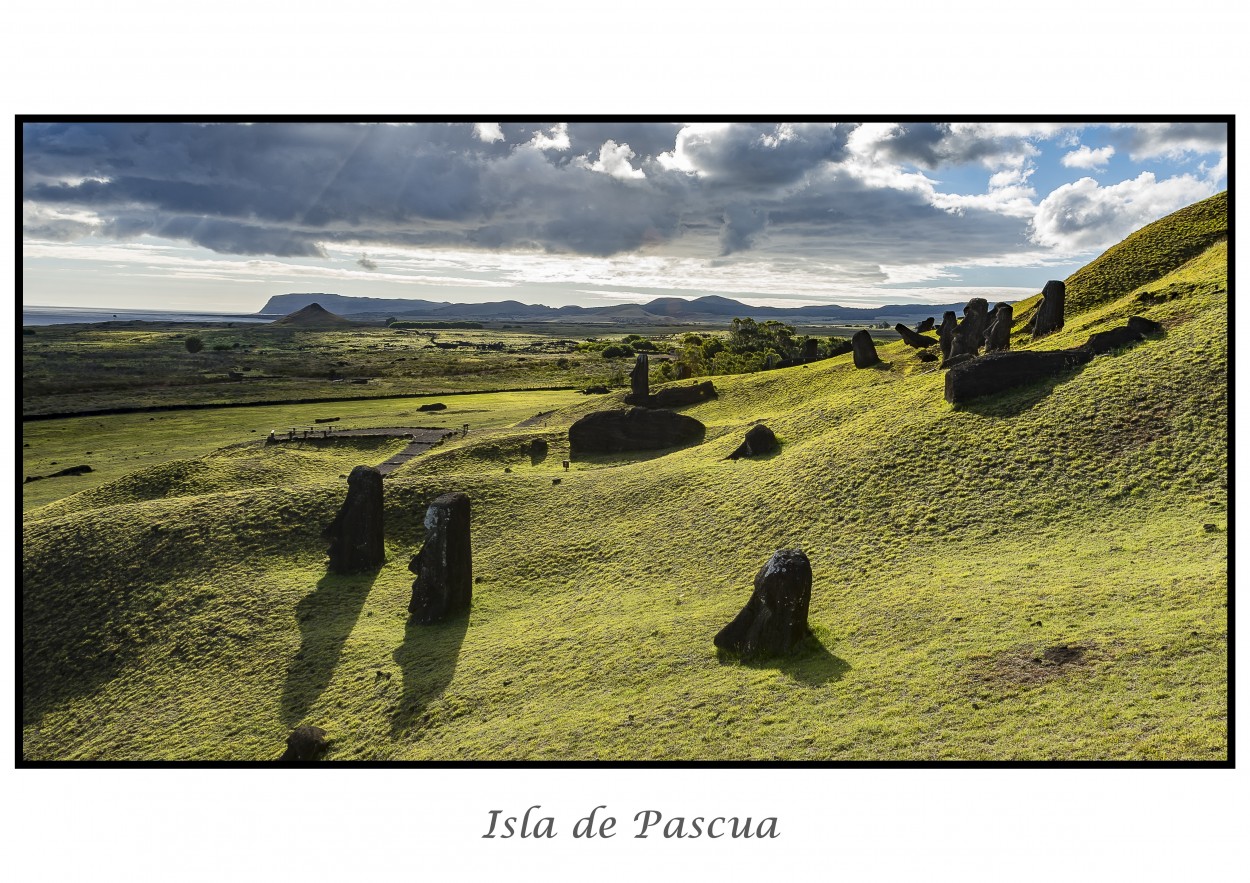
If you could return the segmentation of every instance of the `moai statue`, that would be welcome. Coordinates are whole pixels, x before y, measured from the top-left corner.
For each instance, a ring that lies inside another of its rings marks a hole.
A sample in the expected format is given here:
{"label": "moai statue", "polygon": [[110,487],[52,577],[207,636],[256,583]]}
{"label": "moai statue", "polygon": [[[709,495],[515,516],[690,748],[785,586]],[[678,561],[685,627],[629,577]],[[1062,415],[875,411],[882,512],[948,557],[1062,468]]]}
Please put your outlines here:
{"label": "moai statue", "polygon": [[331,524],[323,532],[322,539],[330,542],[328,568],[333,572],[343,574],[369,570],[379,567],[384,562],[383,481],[381,473],[373,467],[362,465],[354,468],[348,478],[348,495]]}
{"label": "moai statue", "polygon": [[467,495],[457,492],[439,496],[428,507],[424,523],[426,534],[425,544],[409,564],[409,570],[416,575],[409,610],[414,621],[423,624],[439,622],[470,607],[472,595],[472,564],[470,530],[470,501]]}

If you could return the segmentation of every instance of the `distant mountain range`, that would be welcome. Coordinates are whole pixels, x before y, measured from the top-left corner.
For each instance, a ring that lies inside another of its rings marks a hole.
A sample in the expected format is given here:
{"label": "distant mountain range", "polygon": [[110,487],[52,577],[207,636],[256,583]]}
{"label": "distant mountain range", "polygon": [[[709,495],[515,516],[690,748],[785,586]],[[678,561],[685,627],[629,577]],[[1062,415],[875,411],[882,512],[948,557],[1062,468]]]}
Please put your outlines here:
{"label": "distant mountain range", "polygon": [[448,320],[551,322],[607,322],[665,324],[725,323],[736,317],[810,323],[879,322],[915,322],[930,316],[940,318],[947,309],[960,314],[965,304],[897,304],[866,308],[855,308],[836,305],[816,305],[794,308],[754,307],[729,298],[711,295],[689,300],[672,297],[660,297],[646,303],[591,307],[573,306],[555,307],[522,303],[514,300],[484,303],[449,303],[412,299],[390,299],[346,296],[332,293],[291,293],[271,297],[261,313],[287,315],[316,303],[334,314],[360,319],[392,317],[411,320]]}

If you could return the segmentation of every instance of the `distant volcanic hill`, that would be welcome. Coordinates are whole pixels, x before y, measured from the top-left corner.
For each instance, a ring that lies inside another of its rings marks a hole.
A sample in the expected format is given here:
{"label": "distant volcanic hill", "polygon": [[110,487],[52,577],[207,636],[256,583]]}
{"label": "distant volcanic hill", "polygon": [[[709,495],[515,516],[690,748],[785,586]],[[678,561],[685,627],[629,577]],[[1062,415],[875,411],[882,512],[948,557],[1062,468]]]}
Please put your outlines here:
{"label": "distant volcanic hill", "polygon": [[349,320],[328,311],[317,303],[312,303],[273,321],[272,325],[312,327],[346,327],[355,324]]}
{"label": "distant volcanic hill", "polygon": [[749,317],[759,320],[775,319],[791,322],[917,322],[929,316],[939,317],[947,310],[961,311],[964,304],[899,304],[865,308],[844,307],[832,304],[795,307],[756,307],[728,298],[711,295],[688,300],[676,297],[662,297],[643,304],[620,304],[594,307],[570,306],[554,307],[511,300],[483,303],[444,303],[421,300],[355,297],[326,293],[273,295],[262,310],[263,314],[285,313],[326,303],[340,314],[369,318],[392,317],[413,320],[446,320],[553,322],[645,322],[655,324],[676,324],[689,323],[722,324],[735,317]]}

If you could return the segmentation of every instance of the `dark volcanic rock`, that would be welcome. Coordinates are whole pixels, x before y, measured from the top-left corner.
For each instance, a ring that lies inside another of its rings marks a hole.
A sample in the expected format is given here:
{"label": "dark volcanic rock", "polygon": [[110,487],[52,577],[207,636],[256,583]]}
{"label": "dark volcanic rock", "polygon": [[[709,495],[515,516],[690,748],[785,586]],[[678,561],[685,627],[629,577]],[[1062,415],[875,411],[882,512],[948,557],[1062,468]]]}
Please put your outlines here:
{"label": "dark volcanic rock", "polygon": [[985,349],[987,353],[1008,350],[1010,346],[1010,336],[1013,320],[1013,308],[1008,304],[1002,303],[996,306],[992,320],[985,334]]}
{"label": "dark volcanic rock", "polygon": [[470,607],[472,596],[472,566],[470,524],[470,501],[467,495],[457,492],[442,495],[434,500],[427,509],[424,523],[426,538],[421,550],[410,561],[409,570],[417,575],[409,607],[413,620],[421,624],[435,623]]}
{"label": "dark volcanic rock", "polygon": [[62,469],[48,475],[47,478],[74,476],[90,473],[94,471],[92,467],[88,465],[79,465]]}
{"label": "dark volcanic rock", "polygon": [[1088,353],[1092,356],[1100,355],[1141,340],[1143,336],[1128,325],[1093,334],[1080,349]]}
{"label": "dark volcanic rock", "polygon": [[679,407],[693,404],[707,400],[717,398],[717,391],[711,381],[705,381],[696,385],[685,387],[671,387],[663,388],[653,395],[649,397],[650,407],[665,408]]}
{"label": "dark volcanic rock", "polygon": [[747,431],[744,442],[726,458],[734,460],[744,457],[758,456],[773,452],[778,449],[778,442],[774,433],[766,426],[758,423]]}
{"label": "dark volcanic rock", "polygon": [[527,451],[531,460],[531,465],[537,465],[547,458],[549,447],[547,441],[543,439],[533,439],[530,443]]}
{"label": "dark volcanic rock", "polygon": [[915,330],[917,333],[921,333],[933,330],[935,323],[935,317],[929,317],[916,325]]}
{"label": "dark volcanic rock", "polygon": [[942,323],[939,329],[939,339],[943,360],[951,356],[955,341],[955,337],[958,327],[958,321],[953,311],[945,311]]}
{"label": "dark volcanic rock", "polygon": [[873,340],[866,330],[859,330],[851,337],[854,366],[861,369],[871,367],[880,362]]}
{"label": "dark volcanic rock", "polygon": [[638,353],[635,364],[630,374],[631,394],[625,399],[628,404],[646,405],[650,399],[649,386],[649,363],[648,356],[644,353]]}
{"label": "dark volcanic rock", "polygon": [[384,562],[383,535],[383,481],[381,473],[375,468],[362,465],[354,468],[348,478],[348,495],[332,523],[322,534],[322,539],[330,542],[329,555],[329,569],[336,573],[350,573],[374,569]]}
{"label": "dark volcanic rock", "polygon": [[307,725],[301,725],[291,732],[287,739],[285,753],[278,759],[282,762],[306,762],[318,760],[328,746],[326,731],[318,727]]}
{"label": "dark volcanic rock", "polygon": [[808,362],[818,360],[819,356],[819,341],[815,338],[808,338],[804,343],[802,355],[802,359]]}
{"label": "dark volcanic rock", "polygon": [[786,654],[793,650],[810,633],[807,622],[812,582],[810,561],[802,550],[784,549],[776,551],[756,575],[753,592],[748,602],[735,618],[715,636],[714,643],[717,647],[740,655],[743,660],[758,656]]}
{"label": "dark volcanic rock", "polygon": [[419,406],[418,411],[423,412],[431,412],[444,410],[448,407],[443,403],[430,403]]}
{"label": "dark volcanic rock", "polygon": [[583,390],[583,394],[606,394],[610,392],[608,387],[600,385],[591,386]]}
{"label": "dark volcanic rock", "polygon": [[1047,282],[1042,292],[1043,299],[1032,321],[1032,327],[1034,340],[1038,338],[1062,329],[1064,325],[1065,285],[1062,281],[1052,280]]}
{"label": "dark volcanic rock", "polygon": [[895,327],[896,332],[900,335],[907,344],[915,348],[924,348],[939,343],[938,339],[926,336],[918,333],[908,328],[903,323],[898,323]]}
{"label": "dark volcanic rock", "polygon": [[945,400],[952,404],[959,404],[978,397],[995,394],[1011,388],[1028,385],[1089,361],[1089,354],[1079,350],[1059,350],[1038,352],[1021,351],[992,353],[952,366],[945,380]]}
{"label": "dark volcanic rock", "polygon": [[615,453],[639,450],[657,450],[702,441],[706,429],[701,422],[688,416],[665,410],[640,408],[594,412],[576,421],[569,429],[571,453]]}
{"label": "dark volcanic rock", "polygon": [[1131,316],[1127,322],[1127,327],[1143,336],[1154,334],[1162,333],[1164,329],[1160,323],[1138,316]]}
{"label": "dark volcanic rock", "polygon": [[917,359],[924,362],[930,362],[937,361],[939,357],[938,355],[928,350],[918,350],[916,354]]}

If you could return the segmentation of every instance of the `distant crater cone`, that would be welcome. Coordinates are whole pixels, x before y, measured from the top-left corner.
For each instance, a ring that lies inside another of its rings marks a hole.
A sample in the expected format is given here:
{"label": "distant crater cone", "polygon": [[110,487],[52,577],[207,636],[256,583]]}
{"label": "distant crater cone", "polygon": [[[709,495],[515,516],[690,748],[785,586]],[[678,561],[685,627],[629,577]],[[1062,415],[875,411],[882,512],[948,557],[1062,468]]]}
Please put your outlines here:
{"label": "distant crater cone", "polygon": [[352,322],[323,308],[316,302],[269,323],[273,325],[317,327],[345,327],[353,325]]}

